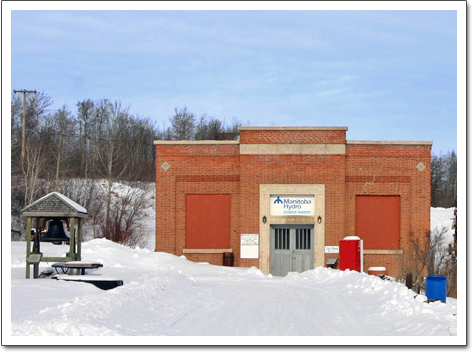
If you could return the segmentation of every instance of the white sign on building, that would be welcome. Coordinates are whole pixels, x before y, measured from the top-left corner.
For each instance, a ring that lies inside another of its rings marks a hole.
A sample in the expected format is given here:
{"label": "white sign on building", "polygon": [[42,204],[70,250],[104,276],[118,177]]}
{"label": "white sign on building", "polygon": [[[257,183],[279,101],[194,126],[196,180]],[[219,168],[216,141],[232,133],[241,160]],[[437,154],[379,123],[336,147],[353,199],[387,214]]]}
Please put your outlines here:
{"label": "white sign on building", "polygon": [[314,201],[315,203],[314,195],[270,195],[270,216],[314,216]]}
{"label": "white sign on building", "polygon": [[325,246],[325,253],[339,253],[339,246]]}
{"label": "white sign on building", "polygon": [[257,234],[241,234],[241,246],[240,257],[242,258],[251,259],[255,259],[259,258],[259,235]]}

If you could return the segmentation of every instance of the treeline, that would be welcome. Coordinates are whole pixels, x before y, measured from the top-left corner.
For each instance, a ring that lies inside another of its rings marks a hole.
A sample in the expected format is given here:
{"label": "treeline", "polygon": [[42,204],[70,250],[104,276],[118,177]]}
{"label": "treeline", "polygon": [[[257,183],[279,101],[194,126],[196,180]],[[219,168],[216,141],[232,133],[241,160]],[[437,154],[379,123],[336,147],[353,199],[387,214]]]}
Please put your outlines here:
{"label": "treeline", "polygon": [[[69,196],[66,186],[68,180],[73,178],[88,181],[102,179],[106,181],[108,190],[106,206],[108,216],[113,182],[155,182],[155,153],[154,140],[201,140],[234,139],[238,137],[237,128],[240,124],[237,120],[228,125],[220,119],[204,115],[198,117],[186,108],[175,108],[174,115],[168,118],[166,127],[158,128],[156,121],[133,114],[119,102],[106,99],[78,101],[72,110],[66,105],[55,111],[51,110],[52,98],[43,92],[27,94],[25,107],[26,117],[23,125],[23,94],[12,93],[11,105],[12,213],[50,192],[59,191]],[[457,190],[457,156],[453,151],[443,155],[433,155],[431,162],[432,172],[431,185],[432,207],[455,207]],[[93,192],[92,188],[72,198],[88,208]],[[23,140],[23,126],[25,131]]]}
{"label": "treeline", "polygon": [[[217,118],[204,115],[199,118],[185,108],[175,109],[175,114],[167,120],[169,127],[159,128],[156,122],[148,118],[143,118],[132,113],[118,101],[113,101],[106,99],[94,100],[88,99],[80,101],[72,109],[65,105],[56,111],[51,111],[52,98],[43,92],[27,94],[25,107],[26,119],[23,125],[23,94],[12,94],[11,109],[12,201],[19,209],[51,191],[59,191],[62,179],[79,178],[88,180],[105,179],[110,183],[118,180],[131,182],[140,181],[154,182],[155,151],[154,140],[173,140],[218,139],[225,134],[234,136],[239,124],[235,122],[229,126]],[[23,141],[23,127],[25,131]]]}
{"label": "treeline", "polygon": [[457,156],[455,152],[451,151],[446,154],[436,155],[432,154],[431,165],[431,207],[442,207],[447,208],[452,207],[456,207],[457,193]]}

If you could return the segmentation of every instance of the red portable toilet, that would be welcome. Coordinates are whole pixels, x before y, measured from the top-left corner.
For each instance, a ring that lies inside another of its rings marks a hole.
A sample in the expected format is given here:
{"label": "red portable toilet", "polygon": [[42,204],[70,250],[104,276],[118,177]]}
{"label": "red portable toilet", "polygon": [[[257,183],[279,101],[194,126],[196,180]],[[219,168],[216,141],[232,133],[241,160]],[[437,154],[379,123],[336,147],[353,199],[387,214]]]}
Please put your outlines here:
{"label": "red portable toilet", "polygon": [[359,237],[355,236],[349,236],[340,241],[339,251],[340,261],[339,265],[341,270],[347,270],[345,269],[354,270],[359,272],[363,272],[363,260],[362,256],[363,254],[362,241]]}

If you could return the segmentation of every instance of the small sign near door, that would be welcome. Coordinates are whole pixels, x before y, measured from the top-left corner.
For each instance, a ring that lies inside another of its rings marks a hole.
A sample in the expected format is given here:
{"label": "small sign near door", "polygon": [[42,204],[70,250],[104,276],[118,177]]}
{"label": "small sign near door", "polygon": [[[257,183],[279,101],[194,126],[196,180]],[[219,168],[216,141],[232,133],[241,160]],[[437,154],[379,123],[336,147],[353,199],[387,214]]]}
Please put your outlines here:
{"label": "small sign near door", "polygon": [[339,253],[339,246],[325,246],[325,253]]}
{"label": "small sign near door", "polygon": [[241,234],[241,248],[240,257],[242,258],[251,259],[255,259],[259,258],[259,235],[257,234]]}

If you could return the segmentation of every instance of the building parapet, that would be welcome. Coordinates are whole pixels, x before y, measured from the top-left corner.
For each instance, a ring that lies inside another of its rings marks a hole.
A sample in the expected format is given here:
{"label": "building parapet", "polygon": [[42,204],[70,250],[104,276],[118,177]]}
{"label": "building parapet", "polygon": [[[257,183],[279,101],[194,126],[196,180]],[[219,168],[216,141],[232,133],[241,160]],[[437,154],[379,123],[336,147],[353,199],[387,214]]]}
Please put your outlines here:
{"label": "building parapet", "polygon": [[434,143],[431,141],[358,141],[353,140],[349,141],[346,141],[346,144],[351,145],[431,145]]}
{"label": "building parapet", "polygon": [[156,145],[216,145],[220,144],[225,145],[238,145],[240,141],[236,140],[201,140],[195,141],[181,140],[175,141],[159,140],[155,140],[154,143]]}
{"label": "building parapet", "polygon": [[310,131],[308,130],[317,131],[327,131],[336,130],[347,131],[349,127],[343,126],[336,126],[332,127],[322,126],[312,127],[314,126],[304,127],[289,127],[273,126],[269,127],[253,126],[241,126],[237,128],[240,131],[257,131],[261,130],[278,131]]}

